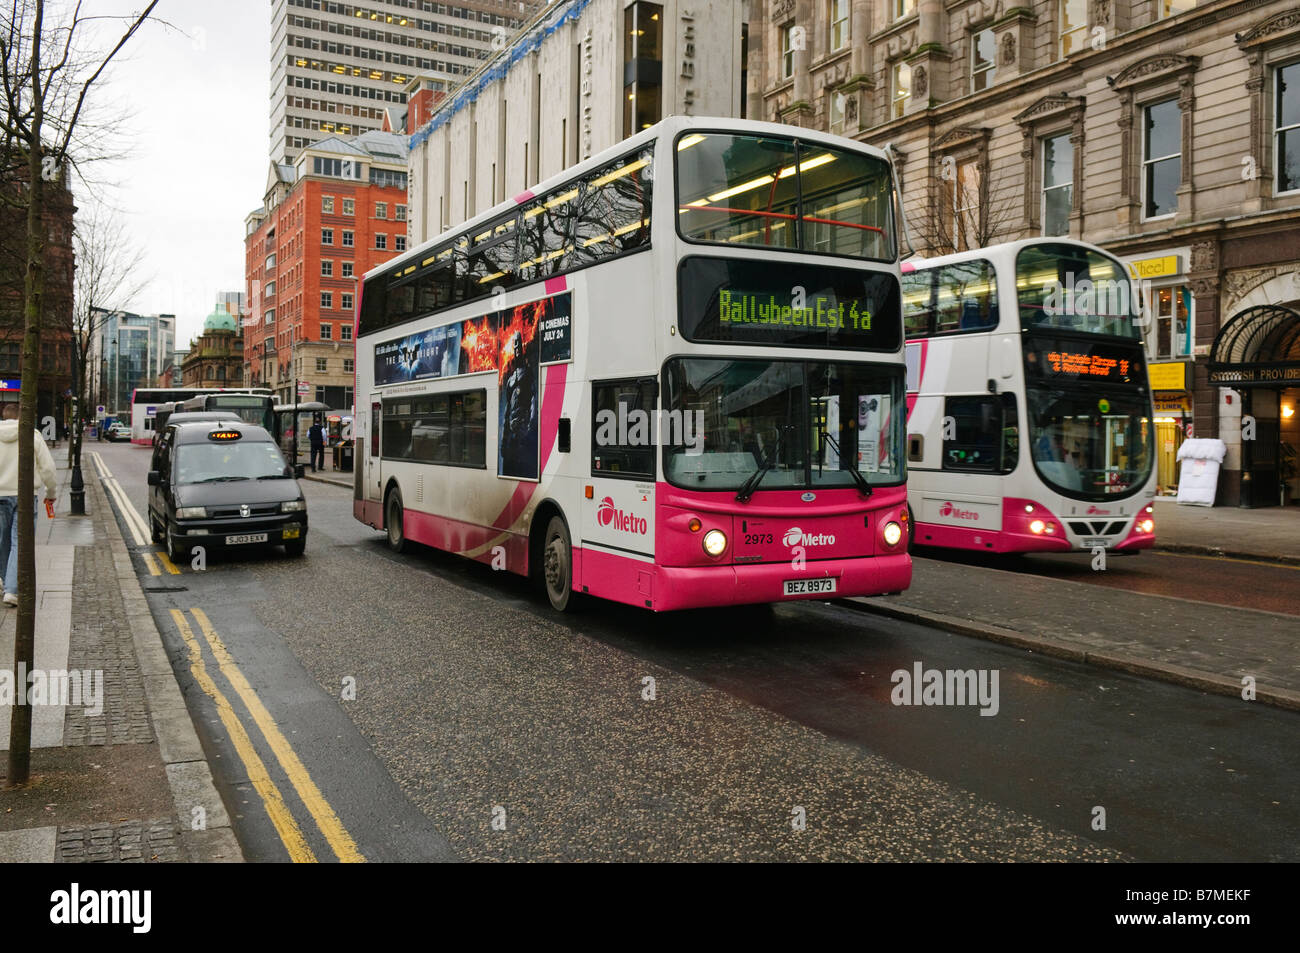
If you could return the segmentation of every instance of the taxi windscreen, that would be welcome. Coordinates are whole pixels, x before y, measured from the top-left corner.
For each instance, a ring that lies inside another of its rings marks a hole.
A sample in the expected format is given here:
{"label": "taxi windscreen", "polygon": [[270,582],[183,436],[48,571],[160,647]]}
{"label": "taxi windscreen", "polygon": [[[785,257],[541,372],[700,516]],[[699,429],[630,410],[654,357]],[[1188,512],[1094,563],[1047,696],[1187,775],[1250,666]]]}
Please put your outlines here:
{"label": "taxi windscreen", "polygon": [[221,441],[181,444],[176,451],[176,484],[191,484],[242,480],[283,479],[292,478],[292,468],[287,465],[281,452],[273,442],[260,440],[250,442]]}

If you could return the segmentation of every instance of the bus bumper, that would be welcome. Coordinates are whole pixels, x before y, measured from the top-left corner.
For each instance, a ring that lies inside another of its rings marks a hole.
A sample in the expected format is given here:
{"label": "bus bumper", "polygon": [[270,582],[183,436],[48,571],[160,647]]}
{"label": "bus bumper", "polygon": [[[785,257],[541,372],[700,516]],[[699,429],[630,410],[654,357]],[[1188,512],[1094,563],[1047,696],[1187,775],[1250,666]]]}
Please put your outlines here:
{"label": "bus bumper", "polygon": [[[878,556],[807,562],[802,570],[794,570],[788,562],[699,567],[657,567],[652,602],[654,611],[663,611],[709,607],[879,595],[906,590],[910,585],[912,572],[911,557],[905,553]],[[784,595],[784,583],[788,580],[818,579],[835,578],[837,587],[833,593],[819,592],[801,595]]]}

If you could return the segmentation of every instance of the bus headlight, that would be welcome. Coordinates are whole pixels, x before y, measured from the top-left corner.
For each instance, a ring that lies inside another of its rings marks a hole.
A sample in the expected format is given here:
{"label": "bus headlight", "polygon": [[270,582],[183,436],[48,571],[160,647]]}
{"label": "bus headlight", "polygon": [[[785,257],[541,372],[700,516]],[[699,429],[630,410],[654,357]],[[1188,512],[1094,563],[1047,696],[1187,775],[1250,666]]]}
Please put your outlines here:
{"label": "bus headlight", "polygon": [[896,546],[902,538],[902,529],[898,523],[891,521],[884,526],[883,533],[883,537],[887,545],[891,546]]}
{"label": "bus headlight", "polygon": [[727,547],[727,537],[723,531],[716,529],[712,529],[705,534],[702,541],[703,548],[706,553],[713,557],[717,557],[724,553]]}
{"label": "bus headlight", "polygon": [[1035,534],[1042,534],[1045,528],[1045,524],[1043,520],[1039,519],[1034,519],[1029,525],[1031,532]]}
{"label": "bus headlight", "polygon": [[206,508],[202,506],[193,506],[191,507],[179,507],[176,511],[176,517],[179,519],[203,519],[207,517]]}
{"label": "bus headlight", "polygon": [[1154,530],[1154,523],[1152,519],[1148,518],[1140,521],[1138,524],[1138,528],[1140,532],[1148,534],[1152,533]]}

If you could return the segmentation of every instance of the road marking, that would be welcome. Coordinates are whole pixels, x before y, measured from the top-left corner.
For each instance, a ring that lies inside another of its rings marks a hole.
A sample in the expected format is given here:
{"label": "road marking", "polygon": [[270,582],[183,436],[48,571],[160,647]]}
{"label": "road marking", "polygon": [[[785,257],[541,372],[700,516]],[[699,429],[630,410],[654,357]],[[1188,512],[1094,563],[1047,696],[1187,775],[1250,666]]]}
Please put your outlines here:
{"label": "road marking", "polygon": [[220,670],[234,688],[274,752],[280,764],[339,860],[343,862],[366,862],[356,844],[311,778],[307,770],[237,666],[204,612],[194,607],[191,611],[216,659]]}
{"label": "road marking", "polygon": [[129,501],[125,493],[99,454],[92,451],[90,455],[100,472],[101,483],[104,485],[116,502],[131,535],[138,546],[145,546],[151,542],[149,529],[142,517]]}
{"label": "road marking", "polygon": [[165,570],[170,574],[175,575],[180,574],[181,570],[175,566],[175,565],[165,553],[161,552],[155,554],[158,561]]}
{"label": "road marking", "polygon": [[207,672],[199,643],[182,611],[172,608],[171,614],[177,627],[189,650],[191,672],[202,689],[214,701],[219,716],[238,755],[246,768],[251,783],[261,798],[267,814],[293,862],[298,863],[316,863],[316,858],[264,764],[230,703]]}
{"label": "road marking", "polygon": [[1156,555],[1198,559],[1247,564],[1299,571],[1300,567],[1295,565],[1247,559],[1229,556],[1216,556],[1205,554],[1186,553],[1157,550]]}
{"label": "road marking", "polygon": [[146,552],[141,554],[151,576],[160,576],[160,570],[151,553]]}

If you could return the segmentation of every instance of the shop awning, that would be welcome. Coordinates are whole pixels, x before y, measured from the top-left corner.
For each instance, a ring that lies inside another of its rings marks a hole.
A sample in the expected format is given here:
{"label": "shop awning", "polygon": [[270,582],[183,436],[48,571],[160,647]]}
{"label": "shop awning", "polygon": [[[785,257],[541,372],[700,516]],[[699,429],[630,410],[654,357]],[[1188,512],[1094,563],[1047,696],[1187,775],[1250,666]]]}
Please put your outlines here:
{"label": "shop awning", "polygon": [[1227,386],[1285,386],[1300,385],[1300,312],[1288,306],[1268,304],[1251,307],[1233,316],[1221,327],[1212,346],[1208,370],[1210,383]]}

